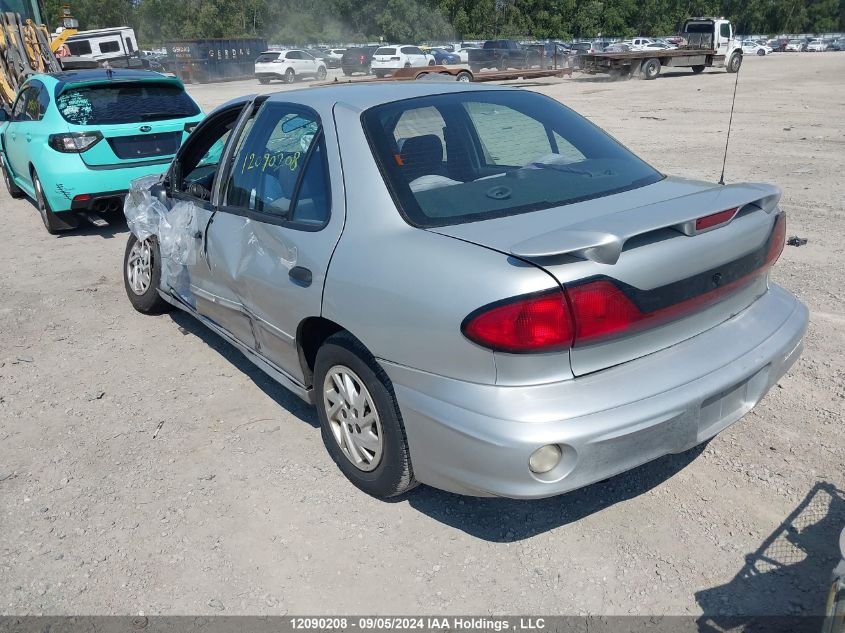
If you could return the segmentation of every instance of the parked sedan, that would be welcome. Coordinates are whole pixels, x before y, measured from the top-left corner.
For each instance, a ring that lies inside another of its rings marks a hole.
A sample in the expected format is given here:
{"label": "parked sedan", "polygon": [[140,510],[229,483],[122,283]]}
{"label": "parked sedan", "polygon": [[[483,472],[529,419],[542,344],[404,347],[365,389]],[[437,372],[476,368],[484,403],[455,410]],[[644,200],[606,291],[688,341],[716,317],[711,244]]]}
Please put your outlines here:
{"label": "parked sedan", "polygon": [[[347,478],[364,491],[383,498],[401,494],[420,482],[459,493],[529,498],[554,495],[607,478],[668,453],[678,453],[708,440],[747,414],[798,358],[808,318],[807,308],[768,277],[784,246],[785,223],[776,186],[761,184],[718,185],[664,176],[589,122],[551,98],[524,90],[459,83],[402,82],[336,86],[238,99],[216,109],[190,137],[162,181],[136,183],[125,209],[131,230],[123,268],[128,300],[141,312],[156,313],[178,306],[235,346],[265,372],[316,408],[326,449]],[[225,139],[218,164],[208,160],[208,151]]]}
{"label": "parked sedan", "polygon": [[751,40],[745,40],[740,44],[744,55],[753,55],[764,56],[774,51],[773,49],[767,45],[760,44]]}
{"label": "parked sedan", "polygon": [[810,52],[824,52],[827,46],[823,39],[817,38],[812,39],[808,40],[804,49],[805,51]]}
{"label": "parked sedan", "polygon": [[22,85],[10,113],[0,109],[0,160],[6,185],[12,198],[29,197],[34,200],[46,229],[52,234],[78,226],[80,212],[119,212],[132,179],[165,171],[183,141],[202,118],[202,112],[177,79],[149,71],[96,69],[47,75],[34,74]]}

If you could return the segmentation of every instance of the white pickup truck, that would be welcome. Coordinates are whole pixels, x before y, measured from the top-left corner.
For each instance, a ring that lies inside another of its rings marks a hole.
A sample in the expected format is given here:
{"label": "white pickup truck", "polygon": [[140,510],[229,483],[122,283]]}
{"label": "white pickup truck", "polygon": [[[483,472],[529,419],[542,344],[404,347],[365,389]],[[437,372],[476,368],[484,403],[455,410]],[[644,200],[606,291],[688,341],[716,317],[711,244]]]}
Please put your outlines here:
{"label": "white pickup truck", "polygon": [[608,73],[621,77],[627,77],[639,74],[645,79],[655,79],[664,67],[688,67],[695,73],[699,73],[708,67],[723,67],[729,72],[734,73],[738,71],[742,63],[743,53],[740,40],[736,39],[730,21],[723,18],[705,17],[688,19],[681,34],[687,43],[675,49],[656,50],[650,49],[625,52],[599,53],[589,53],[580,56],[580,67],[583,72],[592,73]]}

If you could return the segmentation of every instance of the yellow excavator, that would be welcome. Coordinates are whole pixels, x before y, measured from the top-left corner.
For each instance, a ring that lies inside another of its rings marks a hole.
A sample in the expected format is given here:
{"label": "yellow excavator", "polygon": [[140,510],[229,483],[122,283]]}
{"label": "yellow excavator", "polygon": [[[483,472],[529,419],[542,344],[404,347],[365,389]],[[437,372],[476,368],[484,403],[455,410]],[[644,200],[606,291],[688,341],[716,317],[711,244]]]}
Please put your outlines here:
{"label": "yellow excavator", "polygon": [[[0,100],[3,106],[10,107],[14,100],[19,86],[33,73],[45,73],[60,72],[62,68],[58,58],[65,41],[78,30],[78,22],[71,14],[69,4],[62,7],[62,22],[63,30],[53,38],[41,15],[40,3],[32,1],[32,8],[27,15],[6,10],[10,3],[6,0],[0,0],[0,70]],[[18,6],[22,3],[14,3]]]}

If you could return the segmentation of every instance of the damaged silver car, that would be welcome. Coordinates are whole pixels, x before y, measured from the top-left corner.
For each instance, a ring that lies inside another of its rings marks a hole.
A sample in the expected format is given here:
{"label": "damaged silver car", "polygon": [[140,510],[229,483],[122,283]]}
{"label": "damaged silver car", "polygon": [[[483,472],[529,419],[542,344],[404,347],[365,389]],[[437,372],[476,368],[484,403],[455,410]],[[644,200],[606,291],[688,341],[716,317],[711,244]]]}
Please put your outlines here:
{"label": "damaged silver car", "polygon": [[592,124],[554,100],[528,91],[460,84],[411,82],[317,88],[239,99],[218,108],[192,133],[163,179],[136,181],[124,208],[131,230],[123,266],[129,300],[140,312],[157,313],[174,307],[187,311],[232,344],[277,381],[316,406],[326,448],[343,473],[362,490],[382,498],[401,494],[419,482],[463,494],[534,498],[562,493],[615,475],[666,454],[682,452],[712,438],[752,409],[799,357],[809,312],[768,276],[784,245],[785,223],[776,187],[763,184],[717,185],[664,176]]}

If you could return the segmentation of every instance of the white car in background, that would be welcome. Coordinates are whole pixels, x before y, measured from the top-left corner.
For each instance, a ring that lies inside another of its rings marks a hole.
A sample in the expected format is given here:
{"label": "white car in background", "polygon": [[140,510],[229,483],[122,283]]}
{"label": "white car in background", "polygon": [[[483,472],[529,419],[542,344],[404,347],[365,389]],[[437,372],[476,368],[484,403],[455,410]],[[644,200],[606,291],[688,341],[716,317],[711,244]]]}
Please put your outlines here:
{"label": "white car in background", "polygon": [[344,48],[339,48],[335,49],[329,49],[325,55],[324,60],[329,68],[340,68],[341,64],[341,60],[346,49]]}
{"label": "white car in background", "polygon": [[651,38],[641,37],[637,37],[621,42],[628,45],[632,51],[641,51],[646,49],[646,47],[655,43],[655,40]]}
{"label": "white car in background", "polygon": [[785,47],[785,52],[800,52],[801,50],[802,42],[799,40],[789,40]]}
{"label": "white car in background", "polygon": [[806,46],[806,52],[824,52],[826,48],[826,44],[822,39],[818,38],[813,39],[809,40]]}
{"label": "white car in background", "polygon": [[379,47],[372,56],[371,71],[379,78],[383,77],[402,68],[421,67],[435,65],[434,55],[424,53],[417,45],[392,45]]}
{"label": "white car in background", "polygon": [[744,40],[741,45],[743,54],[763,56],[772,53],[773,49],[767,45],[763,45],[751,40]]}
{"label": "white car in background", "polygon": [[309,77],[321,80],[325,79],[327,72],[326,65],[322,60],[318,60],[305,51],[296,49],[277,51],[265,51],[260,54],[255,63],[255,75],[261,84],[267,84],[273,79],[280,79],[288,83],[292,83],[298,78]]}

